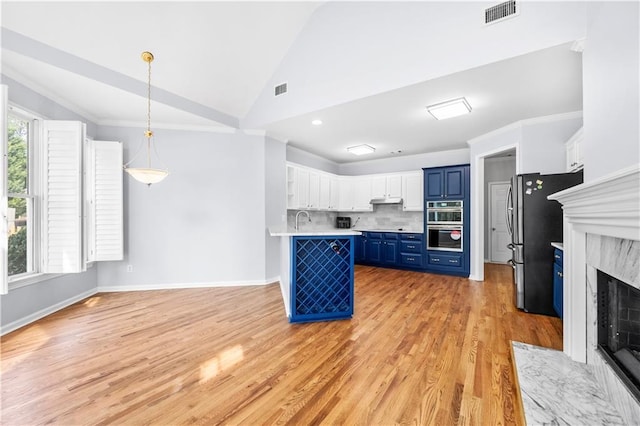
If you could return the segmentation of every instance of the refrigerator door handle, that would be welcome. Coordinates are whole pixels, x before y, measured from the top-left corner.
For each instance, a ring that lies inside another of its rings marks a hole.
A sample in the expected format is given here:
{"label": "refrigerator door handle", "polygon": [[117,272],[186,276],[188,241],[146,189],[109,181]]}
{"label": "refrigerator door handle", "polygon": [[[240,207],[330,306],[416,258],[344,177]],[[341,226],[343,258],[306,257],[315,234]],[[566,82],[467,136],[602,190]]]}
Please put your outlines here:
{"label": "refrigerator door handle", "polygon": [[507,194],[507,196],[505,208],[505,215],[507,226],[508,231],[510,235],[513,235],[512,213],[513,209],[512,194],[512,187],[510,184]]}

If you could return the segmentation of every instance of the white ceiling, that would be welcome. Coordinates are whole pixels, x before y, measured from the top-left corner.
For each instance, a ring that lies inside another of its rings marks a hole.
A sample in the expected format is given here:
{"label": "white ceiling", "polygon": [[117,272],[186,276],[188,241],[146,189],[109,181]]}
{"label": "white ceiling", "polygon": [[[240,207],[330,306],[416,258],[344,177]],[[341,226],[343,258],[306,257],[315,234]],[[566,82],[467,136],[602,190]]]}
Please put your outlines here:
{"label": "white ceiling", "polygon": [[[30,87],[98,124],[111,125],[142,124],[146,118],[146,88],[147,66],[139,57],[143,50],[153,51],[152,76],[153,91],[152,127],[203,128],[234,128],[248,112],[319,5],[311,2],[198,2],[192,3],[2,2],[2,74]],[[510,59],[265,125],[267,134],[287,141],[294,146],[339,163],[468,147],[465,141],[521,119],[582,110],[581,55],[570,50],[566,44]],[[465,95],[474,110],[470,115],[438,122],[426,112],[425,106]],[[366,142],[377,149],[372,156],[355,157],[346,151],[346,147]],[[323,120],[323,126],[311,126],[311,119]]]}

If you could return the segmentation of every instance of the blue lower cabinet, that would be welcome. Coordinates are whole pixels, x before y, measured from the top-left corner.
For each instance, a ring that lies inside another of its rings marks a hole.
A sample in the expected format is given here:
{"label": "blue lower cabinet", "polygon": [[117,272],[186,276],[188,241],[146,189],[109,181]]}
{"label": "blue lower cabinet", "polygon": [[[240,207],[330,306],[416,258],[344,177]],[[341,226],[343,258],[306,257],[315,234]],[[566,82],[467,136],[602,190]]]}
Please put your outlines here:
{"label": "blue lower cabinet", "polygon": [[398,268],[408,268],[416,270],[424,269],[423,242],[423,235],[416,233],[369,232],[363,232],[362,237],[362,256],[356,256],[356,263],[360,263],[374,266]]}
{"label": "blue lower cabinet", "polygon": [[554,254],[554,265],[553,272],[554,270],[553,285],[553,306],[555,311],[561,319],[563,316],[563,251],[556,248]]}
{"label": "blue lower cabinet", "polygon": [[354,300],[354,236],[307,236],[305,237],[292,237],[291,264],[291,313],[290,322],[305,322],[351,318],[353,314]]}

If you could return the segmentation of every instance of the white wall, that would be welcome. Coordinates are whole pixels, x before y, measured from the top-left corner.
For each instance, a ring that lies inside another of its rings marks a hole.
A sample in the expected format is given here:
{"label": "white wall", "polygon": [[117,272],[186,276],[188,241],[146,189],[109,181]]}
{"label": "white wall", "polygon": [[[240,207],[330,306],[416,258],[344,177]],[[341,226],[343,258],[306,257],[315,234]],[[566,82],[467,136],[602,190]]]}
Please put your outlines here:
{"label": "white wall", "polygon": [[266,138],[265,143],[265,174],[264,178],[265,190],[265,222],[266,226],[263,231],[265,238],[265,279],[269,282],[273,281],[280,276],[280,237],[271,237],[268,233],[268,227],[282,223],[286,224],[287,217],[286,204],[287,204],[286,187],[286,145],[279,141],[270,138]]}
{"label": "white wall", "polygon": [[640,162],[640,102],[639,98],[640,52],[640,3],[635,2],[589,2],[587,9],[588,22],[587,39],[583,55],[584,115],[584,169],[585,183]]}
{"label": "white wall", "polygon": [[544,174],[561,173],[566,171],[566,149],[564,144],[583,124],[581,114],[566,114],[557,117],[564,117],[563,119],[543,122],[524,123],[522,127],[521,159],[521,173],[533,173],[538,172]]}
{"label": "white wall", "polygon": [[[265,282],[265,171],[264,136],[259,136],[166,130],[155,130],[155,139],[159,155],[170,171],[170,175],[161,183],[148,187],[126,176],[124,181],[125,261],[99,264],[98,283],[100,288],[126,288],[169,287],[173,285],[240,284]],[[98,138],[124,141],[126,162],[143,137],[143,129],[107,127],[100,127]],[[127,265],[132,265],[134,272],[127,272]]]}
{"label": "white wall", "polygon": [[[327,2],[318,8],[293,44],[248,114],[240,123],[245,127],[258,128],[263,124],[299,115],[472,68],[583,38],[585,34],[585,4],[580,2],[521,2],[521,13],[518,17],[488,26],[484,25],[484,10],[491,2],[464,2],[424,1],[420,2]],[[273,86],[288,81],[288,92],[285,96],[273,97]]]}
{"label": "white wall", "polygon": [[469,149],[462,149],[445,151],[423,154],[401,156],[384,159],[372,160],[357,162],[339,164],[339,174],[352,176],[369,174],[398,172],[422,170],[421,168],[446,166],[469,163]]}

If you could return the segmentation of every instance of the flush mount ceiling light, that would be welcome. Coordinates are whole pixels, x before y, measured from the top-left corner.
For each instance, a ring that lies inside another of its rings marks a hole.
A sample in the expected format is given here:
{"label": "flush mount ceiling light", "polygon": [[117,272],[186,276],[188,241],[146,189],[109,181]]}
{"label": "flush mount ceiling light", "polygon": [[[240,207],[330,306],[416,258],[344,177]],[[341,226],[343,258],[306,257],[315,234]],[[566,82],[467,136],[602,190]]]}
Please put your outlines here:
{"label": "flush mount ceiling light", "polygon": [[470,113],[472,109],[466,99],[464,97],[456,99],[432,105],[426,107],[429,113],[438,120],[441,120],[458,116]]}
{"label": "flush mount ceiling light", "polygon": [[311,123],[316,126],[318,126],[322,124],[323,123],[322,120],[318,119],[314,119]]}
{"label": "flush mount ceiling light", "polygon": [[362,155],[369,154],[375,152],[375,148],[366,144],[356,146],[349,147],[348,146],[347,151],[355,155]]}
{"label": "flush mount ceiling light", "polygon": [[[129,166],[137,157],[141,150],[142,144],[132,159],[124,165],[124,170],[135,179],[140,182],[149,185],[162,181],[169,173],[166,169],[151,168],[151,153],[153,133],[150,128],[151,118],[150,108],[151,102],[151,63],[154,59],[153,53],[144,51],[141,56],[143,61],[147,62],[148,66],[147,105],[147,130],[143,133],[146,138],[147,154],[147,167],[134,168]],[[154,145],[154,153],[158,156]]]}

